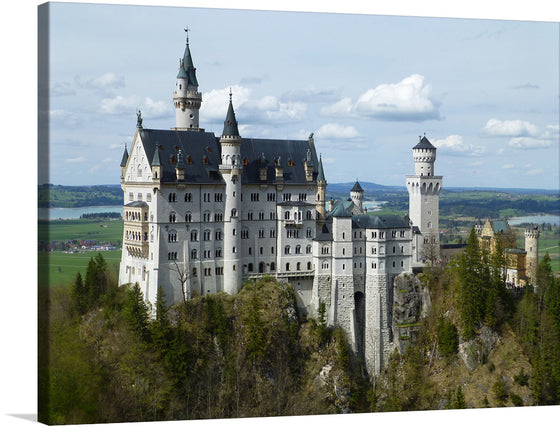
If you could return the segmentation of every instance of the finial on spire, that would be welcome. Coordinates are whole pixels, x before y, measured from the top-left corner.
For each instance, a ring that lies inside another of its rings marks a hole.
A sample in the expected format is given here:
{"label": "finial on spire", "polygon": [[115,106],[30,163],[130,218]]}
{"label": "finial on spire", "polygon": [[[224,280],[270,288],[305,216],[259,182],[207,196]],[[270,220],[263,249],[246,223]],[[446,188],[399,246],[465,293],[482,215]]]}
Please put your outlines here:
{"label": "finial on spire", "polygon": [[142,127],[142,115],[141,110],[137,110],[137,127],[140,128]]}
{"label": "finial on spire", "polygon": [[189,36],[188,34],[190,30],[188,27],[188,25],[184,30],[187,34],[186,40],[187,46],[189,43]]}
{"label": "finial on spire", "polygon": [[232,101],[232,89],[230,85],[229,95],[230,101],[231,103]]}

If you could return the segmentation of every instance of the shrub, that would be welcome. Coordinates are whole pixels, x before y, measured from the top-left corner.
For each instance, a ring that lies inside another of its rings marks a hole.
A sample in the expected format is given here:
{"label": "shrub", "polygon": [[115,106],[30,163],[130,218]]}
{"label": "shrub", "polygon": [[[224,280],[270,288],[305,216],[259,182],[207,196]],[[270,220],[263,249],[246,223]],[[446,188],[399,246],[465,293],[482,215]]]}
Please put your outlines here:
{"label": "shrub", "polygon": [[510,398],[514,406],[523,406],[523,400],[519,395],[512,393],[510,396]]}
{"label": "shrub", "polygon": [[442,317],[441,316],[438,320],[436,331],[436,337],[440,354],[445,357],[451,356],[457,353],[459,340],[458,339],[458,332],[456,326],[450,321]]}
{"label": "shrub", "polygon": [[528,379],[529,376],[525,373],[523,368],[522,367],[520,371],[518,374],[514,375],[514,382],[521,386],[524,386],[528,385]]}

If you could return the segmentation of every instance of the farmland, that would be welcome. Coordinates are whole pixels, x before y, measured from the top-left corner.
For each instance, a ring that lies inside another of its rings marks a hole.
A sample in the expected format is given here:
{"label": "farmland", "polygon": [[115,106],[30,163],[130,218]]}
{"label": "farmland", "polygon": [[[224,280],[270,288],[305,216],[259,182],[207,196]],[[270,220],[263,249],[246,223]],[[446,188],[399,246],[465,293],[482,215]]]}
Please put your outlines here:
{"label": "farmland", "polygon": [[[121,254],[120,248],[123,234],[123,222],[119,220],[80,220],[39,221],[38,233],[39,247],[43,249],[38,254],[39,279],[41,284],[56,285],[67,285],[73,280],[78,272],[85,274],[88,263],[91,257],[98,253],[92,248],[103,244],[115,246],[118,250],[102,251],[103,256],[106,260],[112,274],[117,275]],[[88,245],[87,249],[82,249],[83,245]],[[47,248],[56,250],[45,251]]]}

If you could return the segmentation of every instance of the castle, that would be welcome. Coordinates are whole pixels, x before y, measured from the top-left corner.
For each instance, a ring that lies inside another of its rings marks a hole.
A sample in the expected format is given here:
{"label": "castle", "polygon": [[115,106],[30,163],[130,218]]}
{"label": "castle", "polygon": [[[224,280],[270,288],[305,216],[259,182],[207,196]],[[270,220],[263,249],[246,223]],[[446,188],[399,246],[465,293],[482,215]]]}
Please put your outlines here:
{"label": "castle", "polygon": [[524,232],[525,242],[525,250],[516,247],[515,237],[507,220],[493,220],[489,218],[484,223],[479,219],[474,227],[480,246],[492,253],[496,250],[498,238],[500,239],[502,247],[504,251],[506,264],[504,273],[507,287],[522,287],[529,284],[533,285],[536,284],[536,278],[538,262],[538,241],[540,234],[538,227],[532,227],[526,228]]}
{"label": "castle", "polygon": [[409,196],[409,216],[372,216],[363,209],[363,190],[357,180],[348,199],[327,204],[325,172],[312,135],[306,140],[244,138],[240,135],[231,93],[222,133],[219,137],[199,127],[199,111],[202,99],[187,37],[184,54],[180,62],[173,99],[176,112],[176,126],[168,130],[144,129],[140,112],[130,152],[125,148],[121,163],[121,184],[124,194],[124,234],[118,284],[139,283],[146,301],[154,307],[158,288],[162,288],[170,305],[196,294],[205,295],[219,292],[238,293],[244,282],[268,275],[293,286],[302,313],[315,316],[320,305],[325,305],[328,324],[342,326],[353,350],[363,356],[370,375],[379,373],[392,348],[391,317],[394,278],[399,275],[412,273],[413,268],[425,264],[427,248],[439,248],[438,215],[442,177],[435,174],[436,149],[425,136],[412,148],[416,174],[405,177]]}

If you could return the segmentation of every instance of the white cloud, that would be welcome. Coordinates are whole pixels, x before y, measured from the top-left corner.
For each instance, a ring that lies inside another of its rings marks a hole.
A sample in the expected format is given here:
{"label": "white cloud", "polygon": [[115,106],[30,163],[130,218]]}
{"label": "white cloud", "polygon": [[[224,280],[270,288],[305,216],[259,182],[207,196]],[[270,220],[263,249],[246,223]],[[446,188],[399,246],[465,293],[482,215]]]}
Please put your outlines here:
{"label": "white cloud", "polygon": [[78,156],[80,157],[70,158],[66,159],[66,162],[69,163],[80,163],[86,161],[86,158],[82,156]]}
{"label": "white cloud", "polygon": [[504,164],[502,167],[502,169],[511,169],[515,168],[515,165],[513,164]]}
{"label": "white cloud", "polygon": [[352,114],[352,107],[353,107],[351,98],[344,98],[334,104],[322,108],[321,113],[328,116],[346,116]]}
{"label": "white cloud", "polygon": [[551,146],[552,144],[550,140],[545,140],[528,137],[518,137],[514,138],[511,138],[508,144],[510,147],[520,149],[531,149],[546,148]]}
{"label": "white cloud", "polygon": [[360,96],[353,107],[353,111],[358,115],[396,121],[420,121],[440,118],[439,112],[435,102],[430,98],[431,90],[431,85],[425,84],[423,75],[414,74],[397,83],[393,84],[382,84],[373,89],[370,89]]}
{"label": "white cloud", "polygon": [[360,135],[356,128],[352,126],[345,126],[333,123],[329,123],[322,126],[318,129],[316,133],[318,138],[329,139],[351,139],[360,137]]}
{"label": "white cloud", "polygon": [[493,118],[488,121],[483,129],[483,133],[489,136],[498,137],[533,137],[538,135],[538,127],[526,121],[518,120],[506,120],[504,121]]}
{"label": "white cloud", "polygon": [[171,108],[169,102],[155,101],[148,97],[141,101],[137,96],[125,97],[119,95],[112,98],[105,98],[101,100],[100,112],[104,114],[113,115],[131,114],[140,109],[144,118],[159,118],[171,114]]}
{"label": "white cloud", "polygon": [[100,109],[101,113],[112,115],[127,114],[135,111],[138,107],[138,101],[136,97],[124,97],[119,95],[113,98],[106,98],[101,100],[101,104]]}
{"label": "white cloud", "polygon": [[525,172],[525,175],[532,176],[541,174],[543,171],[543,169],[539,168],[534,168],[536,169],[527,170],[529,171]]}
{"label": "white cloud", "polygon": [[448,154],[454,155],[469,156],[480,156],[486,151],[484,147],[466,143],[463,140],[462,136],[458,135],[450,135],[443,139],[435,140],[433,143],[433,145],[440,149],[443,153]]}
{"label": "white cloud", "polygon": [[116,89],[124,87],[125,83],[124,76],[118,76],[111,72],[109,72],[104,74],[99,77],[86,81],[82,86],[89,89],[99,90]]}
{"label": "white cloud", "polygon": [[[225,87],[227,88],[212,90],[203,94],[203,100],[200,111],[200,116],[206,120],[215,121],[215,120],[222,121],[224,120],[228,109],[229,99],[230,87]],[[235,111],[248,100],[251,93],[251,90],[242,86],[235,85],[231,87],[233,103]]]}

